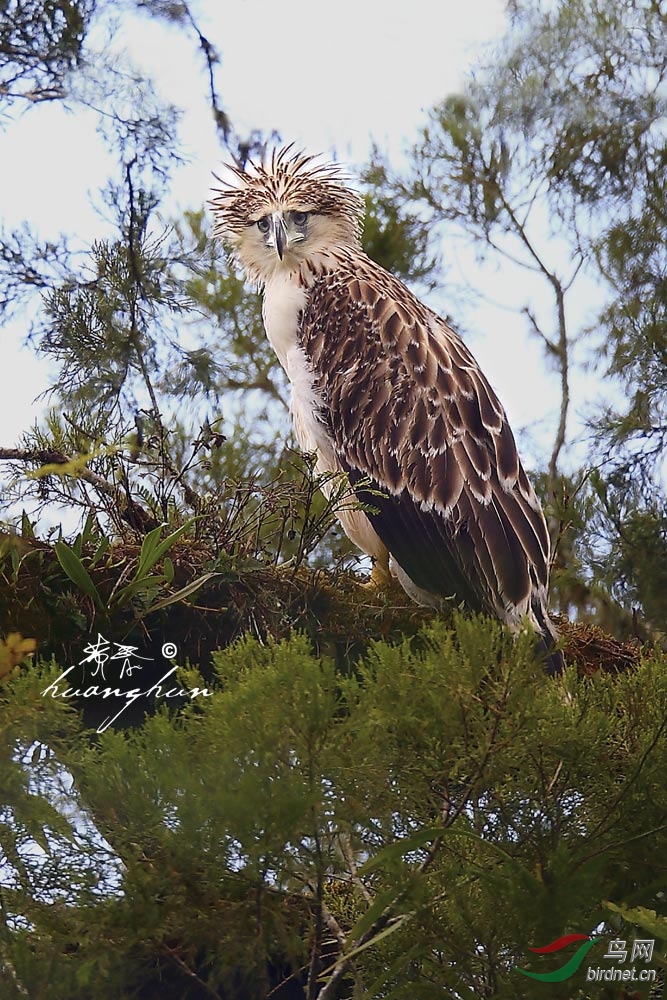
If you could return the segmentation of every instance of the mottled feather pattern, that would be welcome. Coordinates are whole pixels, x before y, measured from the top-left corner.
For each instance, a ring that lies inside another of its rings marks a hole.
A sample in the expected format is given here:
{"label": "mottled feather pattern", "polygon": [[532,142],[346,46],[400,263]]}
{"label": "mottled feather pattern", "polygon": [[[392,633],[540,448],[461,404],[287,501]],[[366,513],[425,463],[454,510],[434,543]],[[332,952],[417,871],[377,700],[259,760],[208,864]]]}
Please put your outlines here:
{"label": "mottled feather pattern", "polygon": [[[547,587],[549,541],[546,526],[534,493],[519,462],[514,439],[502,407],[472,355],[453,330],[411,294],[405,286],[365,256],[340,252],[328,270],[313,282],[299,328],[300,341],[312,365],[317,385],[328,410],[327,418],[341,463],[356,482],[371,479],[373,490],[362,490],[364,500],[379,511],[370,517],[376,530],[417,586],[445,597],[466,592],[468,605],[504,616],[515,604],[528,614],[533,586]],[[434,544],[445,554],[444,560],[434,560]]]}

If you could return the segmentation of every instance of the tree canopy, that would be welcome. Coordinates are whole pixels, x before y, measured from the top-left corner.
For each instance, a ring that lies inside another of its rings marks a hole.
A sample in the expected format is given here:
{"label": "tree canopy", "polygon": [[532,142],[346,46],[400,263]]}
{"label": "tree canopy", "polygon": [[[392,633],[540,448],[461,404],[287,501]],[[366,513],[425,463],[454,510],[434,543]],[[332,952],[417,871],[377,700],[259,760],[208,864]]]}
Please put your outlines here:
{"label": "tree canopy", "polygon": [[[663,4],[580,0],[509,5],[507,34],[457,94],[443,95],[401,171],[376,147],[358,179],[368,204],[364,248],[425,297],[451,281],[440,239],[465,238],[478,254],[543,281],[548,306],[536,308],[528,292],[516,308],[560,383],[560,403],[551,447],[534,473],[554,538],[553,591],[568,667],[561,678],[547,679],[528,633],[512,638],[496,623],[456,611],[438,617],[393,590],[370,589],[346,538],[333,526],[335,506],[356,501],[343,481],[325,501],[310,457],[297,454],[290,439],[285,378],[263,335],[259,299],[238,280],[212,239],[204,206],[166,219],[171,176],[179,157],[179,109],[161,100],[148,76],[103,51],[117,17],[167,23],[188,38],[203,70],[201,99],[227,156],[255,155],[269,135],[236,133],[217,83],[218,52],[188,3],[10,2],[0,21],[0,104],[8,113],[53,101],[92,113],[112,155],[112,174],[96,196],[107,231],[82,251],[75,232],[48,239],[31,223],[0,234],[0,321],[23,319],[28,343],[55,364],[52,410],[16,444],[0,440],[6,484],[0,554],[0,990],[8,998],[211,998],[226,1000],[452,997],[456,1000],[551,997],[655,1000],[664,990],[667,962],[667,907],[664,890],[667,681],[665,654],[667,524],[664,469],[666,323],[664,166],[667,45]],[[586,449],[572,450],[573,377],[584,361],[605,386],[605,406],[589,409]],[[614,941],[653,941],[651,959],[633,962],[642,982],[589,976],[617,967],[604,952]],[[583,281],[596,288],[595,316],[579,314],[576,295]]]}

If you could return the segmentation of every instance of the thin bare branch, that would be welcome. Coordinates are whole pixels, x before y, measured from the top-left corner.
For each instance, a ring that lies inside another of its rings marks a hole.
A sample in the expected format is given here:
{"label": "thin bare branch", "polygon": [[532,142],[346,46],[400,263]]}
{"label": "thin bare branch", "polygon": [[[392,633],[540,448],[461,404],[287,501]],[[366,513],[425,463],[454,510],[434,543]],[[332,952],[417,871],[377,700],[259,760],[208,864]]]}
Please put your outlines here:
{"label": "thin bare branch", "polygon": [[345,831],[340,831],[337,837],[336,841],[340,851],[348,867],[353,882],[357,887],[368,904],[372,904],[374,897],[358,874],[353,850],[351,845],[349,833]]}
{"label": "thin bare branch", "polygon": [[[50,450],[8,448],[0,447],[0,460],[30,463],[37,463],[43,466],[50,465],[66,465],[74,463],[76,459],[59,451]],[[102,477],[87,468],[81,468],[77,473],[77,477],[84,480],[94,486],[100,493],[118,499],[118,486],[109,482]]]}

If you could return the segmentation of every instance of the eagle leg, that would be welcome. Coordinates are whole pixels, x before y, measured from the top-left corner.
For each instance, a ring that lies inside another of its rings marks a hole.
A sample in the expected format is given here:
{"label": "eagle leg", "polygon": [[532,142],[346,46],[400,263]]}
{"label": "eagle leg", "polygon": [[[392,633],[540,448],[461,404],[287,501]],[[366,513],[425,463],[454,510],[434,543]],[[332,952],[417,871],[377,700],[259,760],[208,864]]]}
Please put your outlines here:
{"label": "eagle leg", "polygon": [[374,558],[371,574],[367,586],[376,589],[384,589],[391,585],[393,577],[389,567],[389,553],[385,549],[382,558]]}

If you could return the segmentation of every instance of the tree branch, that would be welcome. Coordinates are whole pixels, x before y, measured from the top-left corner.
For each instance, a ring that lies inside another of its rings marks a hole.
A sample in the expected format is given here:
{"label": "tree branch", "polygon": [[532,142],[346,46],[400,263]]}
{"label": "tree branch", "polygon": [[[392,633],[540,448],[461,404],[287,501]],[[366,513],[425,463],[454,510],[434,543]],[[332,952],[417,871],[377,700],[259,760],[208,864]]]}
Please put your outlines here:
{"label": "tree branch", "polygon": [[354,855],[351,847],[349,833],[340,831],[336,839],[341,853],[348,866],[353,883],[355,884],[368,904],[371,905],[374,898],[358,874]]}
{"label": "tree branch", "polygon": [[[569,345],[564,303],[565,293],[563,284],[554,272],[549,270],[537,252],[529,238],[524,224],[520,222],[508,201],[497,179],[495,185],[499,199],[516,234],[542,274],[552,286],[556,301],[558,337],[555,343],[546,337],[539,329],[533,319],[533,324],[550,351],[557,357],[560,371],[561,397],[558,425],[548,467],[549,488],[553,494],[556,490],[556,485],[558,474],[558,460],[565,441],[570,398],[569,375]],[[573,277],[568,286],[572,284]]]}
{"label": "tree branch", "polygon": [[[129,482],[124,478],[124,497],[118,485],[110,482],[85,466],[70,475],[73,479],[87,483],[102,495],[110,498],[113,502],[113,509],[117,512],[120,507],[120,517],[141,535],[145,534],[157,525],[155,518],[140,504],[131,497]],[[29,463],[37,463],[42,466],[49,465],[70,465],[78,460],[57,450],[43,449],[21,449],[0,447],[0,460]],[[87,497],[87,507],[99,513],[99,505],[95,505]]]}
{"label": "tree branch", "polygon": [[[0,447],[0,460],[11,461],[17,461],[27,463],[38,463],[42,465],[69,465],[77,460],[56,450],[6,448]],[[80,478],[91,484],[101,493],[117,500],[118,496],[118,487],[86,467],[80,470],[75,478]]]}
{"label": "tree branch", "polygon": [[203,51],[207,67],[209,87],[210,104],[216,126],[219,130],[225,143],[228,142],[231,130],[231,123],[229,117],[220,105],[219,99],[215,85],[214,67],[218,59],[217,53],[211,42],[203,35],[196,22],[188,4],[183,4],[186,17],[197,36],[201,50]]}

